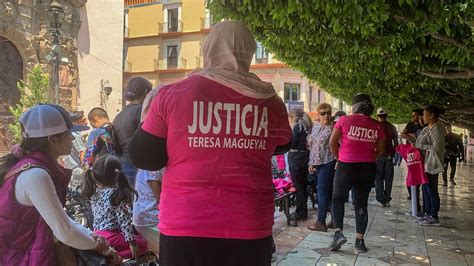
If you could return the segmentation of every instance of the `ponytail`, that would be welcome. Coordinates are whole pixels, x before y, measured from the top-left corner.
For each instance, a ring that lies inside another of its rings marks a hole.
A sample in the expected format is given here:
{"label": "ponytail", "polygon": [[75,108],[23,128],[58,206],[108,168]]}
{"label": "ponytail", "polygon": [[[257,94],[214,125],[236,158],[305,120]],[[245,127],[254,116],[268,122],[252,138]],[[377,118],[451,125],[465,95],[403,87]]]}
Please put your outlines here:
{"label": "ponytail", "polygon": [[84,183],[83,196],[88,199],[94,195],[96,183],[104,186],[111,187],[117,186],[117,187],[110,196],[110,202],[112,206],[118,206],[122,202],[128,204],[132,204],[133,194],[138,195],[130,185],[127,178],[122,171],[121,160],[117,156],[111,155],[105,155],[98,158],[94,164],[86,173]]}
{"label": "ponytail", "polygon": [[135,190],[131,187],[127,178],[121,170],[117,169],[116,171],[116,175],[118,187],[112,194],[110,200],[112,206],[116,206],[120,205],[121,202],[125,202],[127,204],[132,204],[133,195],[136,195],[138,198],[138,195]]}

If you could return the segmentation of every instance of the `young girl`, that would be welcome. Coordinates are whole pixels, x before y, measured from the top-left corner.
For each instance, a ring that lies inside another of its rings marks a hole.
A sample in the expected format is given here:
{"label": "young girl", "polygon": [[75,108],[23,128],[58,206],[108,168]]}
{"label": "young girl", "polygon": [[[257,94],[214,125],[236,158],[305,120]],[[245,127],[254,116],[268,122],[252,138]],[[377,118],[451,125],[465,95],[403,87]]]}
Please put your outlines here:
{"label": "young girl", "polygon": [[123,174],[121,166],[122,164],[119,158],[113,155],[104,155],[98,159],[90,169],[86,173],[84,183],[84,187],[82,193],[84,197],[90,201],[94,218],[93,225],[95,232],[105,238],[111,247],[116,249],[122,258],[126,259],[133,258],[137,258],[146,251],[147,245],[140,235],[136,234],[132,224],[131,206],[133,197],[136,192],[131,188],[125,175]]}

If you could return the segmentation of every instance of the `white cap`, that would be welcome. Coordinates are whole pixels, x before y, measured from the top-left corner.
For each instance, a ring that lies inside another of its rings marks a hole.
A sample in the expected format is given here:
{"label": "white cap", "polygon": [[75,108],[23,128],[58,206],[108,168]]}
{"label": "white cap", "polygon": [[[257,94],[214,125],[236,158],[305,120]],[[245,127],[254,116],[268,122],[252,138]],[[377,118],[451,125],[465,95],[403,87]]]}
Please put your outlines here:
{"label": "white cap", "polygon": [[378,114],[376,115],[386,115],[388,114],[383,107],[380,107],[378,108],[376,113]]}
{"label": "white cap", "polygon": [[69,117],[69,113],[61,106],[49,104],[41,104],[34,106],[21,115],[19,121],[22,126],[22,135],[26,138],[35,138],[51,136],[68,131],[80,131],[84,130],[84,126],[74,126]]}

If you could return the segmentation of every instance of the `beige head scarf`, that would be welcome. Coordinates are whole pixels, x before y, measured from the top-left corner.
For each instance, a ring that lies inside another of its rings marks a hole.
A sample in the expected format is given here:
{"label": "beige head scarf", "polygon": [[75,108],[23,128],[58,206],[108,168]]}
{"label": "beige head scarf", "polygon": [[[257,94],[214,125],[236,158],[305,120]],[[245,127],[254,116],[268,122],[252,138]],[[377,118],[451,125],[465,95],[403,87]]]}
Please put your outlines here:
{"label": "beige head scarf", "polygon": [[246,96],[259,99],[267,99],[277,94],[270,83],[262,81],[259,77],[252,73],[249,73],[251,62],[256,49],[256,42],[251,32],[242,22],[236,21],[224,21],[215,25],[206,39],[203,46],[204,64],[204,69],[195,72],[191,75],[201,75],[233,89],[238,92]]}

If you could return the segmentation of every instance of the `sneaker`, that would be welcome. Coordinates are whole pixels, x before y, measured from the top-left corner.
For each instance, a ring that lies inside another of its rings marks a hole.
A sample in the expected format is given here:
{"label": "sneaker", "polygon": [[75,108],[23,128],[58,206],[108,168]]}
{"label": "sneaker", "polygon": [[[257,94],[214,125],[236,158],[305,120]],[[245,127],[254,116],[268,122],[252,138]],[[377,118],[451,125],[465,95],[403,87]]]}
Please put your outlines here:
{"label": "sneaker", "polygon": [[334,229],[335,228],[334,225],[333,221],[331,221],[327,223],[326,226],[328,229]]}
{"label": "sneaker", "polygon": [[451,186],[455,186],[456,184],[454,180],[452,180],[450,181],[451,185]]}
{"label": "sneaker", "polygon": [[357,239],[357,237],[354,245],[354,246],[357,252],[359,253],[363,253],[367,252],[367,249],[365,245],[364,239]]}
{"label": "sneaker", "polygon": [[336,231],[334,235],[334,238],[329,247],[330,251],[336,251],[340,249],[342,245],[346,243],[347,242],[347,238],[345,237],[341,231]]}
{"label": "sneaker", "polygon": [[431,217],[428,218],[424,220],[419,222],[422,226],[440,226],[439,220],[435,218]]}
{"label": "sneaker", "polygon": [[314,231],[327,232],[328,230],[326,224],[323,222],[317,221],[316,223],[308,225],[307,228],[310,230]]}
{"label": "sneaker", "polygon": [[421,222],[427,220],[429,217],[430,219],[430,216],[426,214],[423,215],[416,218],[417,223],[418,222]]}

